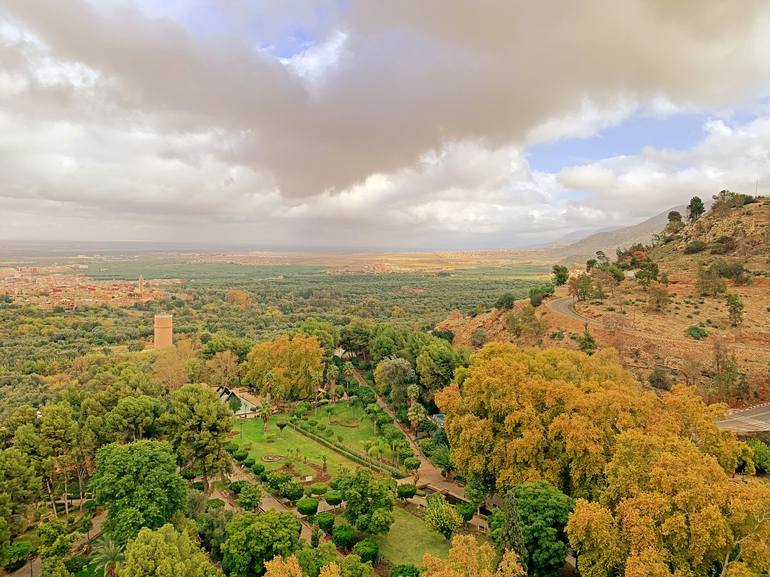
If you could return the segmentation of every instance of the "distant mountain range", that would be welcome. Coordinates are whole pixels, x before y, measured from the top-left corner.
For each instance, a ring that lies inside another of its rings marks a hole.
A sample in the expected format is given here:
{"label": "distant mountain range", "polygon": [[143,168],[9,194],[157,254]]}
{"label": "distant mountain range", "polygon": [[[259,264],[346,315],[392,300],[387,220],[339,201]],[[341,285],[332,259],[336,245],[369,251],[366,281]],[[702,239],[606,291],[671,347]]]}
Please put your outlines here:
{"label": "distant mountain range", "polygon": [[[661,232],[666,226],[668,213],[673,210],[678,211],[684,215],[686,211],[686,206],[682,205],[670,208],[638,224],[626,227],[593,233],[586,237],[560,246],[553,246],[552,249],[556,255],[564,261],[576,261],[581,262],[592,256],[599,250],[604,251],[610,258],[614,257],[617,248],[622,248],[638,243],[651,244],[653,236]],[[562,242],[574,240],[574,234],[564,238]]]}

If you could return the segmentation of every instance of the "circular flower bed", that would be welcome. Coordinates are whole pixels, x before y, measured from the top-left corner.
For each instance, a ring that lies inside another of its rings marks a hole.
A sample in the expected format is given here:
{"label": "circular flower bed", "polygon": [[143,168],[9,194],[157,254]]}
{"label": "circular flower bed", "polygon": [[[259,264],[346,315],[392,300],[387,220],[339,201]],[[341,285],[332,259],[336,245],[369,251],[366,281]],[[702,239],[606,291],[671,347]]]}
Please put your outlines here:
{"label": "circular flower bed", "polygon": [[269,455],[264,455],[261,459],[262,461],[270,463],[277,462],[281,461],[285,459],[285,457],[281,455],[271,454],[267,454]]}

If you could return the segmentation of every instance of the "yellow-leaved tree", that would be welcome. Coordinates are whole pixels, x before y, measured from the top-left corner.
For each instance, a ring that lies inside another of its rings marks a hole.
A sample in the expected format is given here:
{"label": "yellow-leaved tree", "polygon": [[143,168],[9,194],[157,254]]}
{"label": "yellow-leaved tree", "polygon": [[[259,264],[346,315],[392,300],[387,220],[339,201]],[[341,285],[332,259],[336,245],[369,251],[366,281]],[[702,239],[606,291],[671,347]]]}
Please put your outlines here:
{"label": "yellow-leaved tree", "polygon": [[323,361],[324,351],[316,337],[298,333],[292,337],[280,336],[272,341],[259,343],[252,348],[245,363],[244,378],[246,383],[261,394],[288,400],[292,400],[309,398],[323,382]]}
{"label": "yellow-leaved tree", "polygon": [[421,573],[421,577],[525,577],[526,573],[514,552],[506,551],[496,567],[497,556],[493,547],[487,543],[479,543],[475,537],[469,535],[457,535],[452,540],[447,560],[438,558],[426,553],[423,558],[423,563],[425,570]]}

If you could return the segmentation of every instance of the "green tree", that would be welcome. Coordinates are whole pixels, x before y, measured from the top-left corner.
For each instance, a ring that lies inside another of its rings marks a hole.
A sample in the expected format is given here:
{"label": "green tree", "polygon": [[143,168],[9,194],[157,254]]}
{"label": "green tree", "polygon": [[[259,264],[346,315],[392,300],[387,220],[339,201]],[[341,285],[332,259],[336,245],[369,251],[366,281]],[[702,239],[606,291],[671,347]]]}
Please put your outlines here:
{"label": "green tree", "polygon": [[371,323],[359,318],[353,318],[340,332],[340,345],[346,350],[358,356],[366,357],[373,328]]}
{"label": "green tree", "polygon": [[734,293],[728,293],[726,296],[726,302],[731,325],[735,327],[743,323],[744,303],[738,294]]}
{"label": "green tree", "polygon": [[561,286],[566,284],[569,278],[569,269],[565,266],[557,264],[553,266],[552,272],[554,277],[554,285]]}
{"label": "green tree", "polygon": [[234,425],[233,414],[229,407],[220,401],[215,392],[204,385],[188,384],[173,393],[171,399],[171,410],[170,419],[173,444],[184,463],[193,470],[200,470],[203,476],[204,492],[208,493],[210,478],[228,471],[230,462],[225,449],[228,436]]}
{"label": "green tree", "polygon": [[101,540],[94,551],[92,558],[92,563],[95,569],[106,577],[117,577],[117,571],[123,564],[125,560],[125,550],[124,546],[109,538],[106,538]]}
{"label": "green tree", "polygon": [[164,404],[159,400],[150,396],[142,395],[138,397],[124,397],[120,399],[114,409],[105,416],[105,427],[115,435],[117,439],[125,441],[137,441],[143,439],[146,433],[152,433],[155,426],[165,409]]}
{"label": "green tree", "polygon": [[98,503],[108,508],[108,516],[105,526],[105,533],[119,543],[126,543],[143,527],[154,529],[161,526],[184,505],[187,485],[177,472],[176,459],[169,444],[165,442],[145,440],[123,446],[113,444],[105,446],[98,452],[96,472],[90,484]]}
{"label": "green tree", "polygon": [[526,570],[527,551],[521,526],[521,522],[516,495],[513,490],[508,490],[504,494],[501,506],[494,511],[490,520],[490,531],[500,559],[506,551],[514,551]]}
{"label": "green tree", "polygon": [[565,528],[569,515],[574,507],[574,500],[546,481],[534,481],[517,485],[514,490],[521,526],[521,531],[524,541],[524,553],[520,552],[520,559],[525,560],[531,574],[537,577],[557,577],[560,568],[564,565],[566,555],[567,539]]}
{"label": "green tree", "polygon": [[179,532],[172,525],[168,524],[156,530],[142,529],[135,540],[126,546],[125,562],[119,573],[120,577],[223,577],[222,571],[211,563],[207,555],[190,537],[185,531]]}
{"label": "green tree", "polygon": [[301,525],[299,520],[291,513],[268,511],[260,514],[245,513],[234,518],[227,528],[227,537],[222,545],[222,566],[226,573],[233,577],[250,577],[264,573],[264,563],[279,555],[287,557],[300,549],[300,537]]}
{"label": "green tree", "polygon": [[393,521],[392,510],[396,500],[396,482],[390,478],[375,477],[370,469],[360,469],[352,473],[348,471],[343,472],[338,480],[338,486],[343,495],[346,505],[344,516],[361,531],[373,534],[384,533],[388,531]]}
{"label": "green tree", "polygon": [[443,387],[451,381],[455,368],[459,365],[460,359],[449,343],[442,339],[434,338],[422,351],[416,359],[416,367],[420,378],[420,382],[424,388],[434,391]]}
{"label": "green tree", "polygon": [[697,220],[705,213],[705,206],[701,198],[695,196],[691,199],[687,208],[688,212],[688,219],[691,223]]}
{"label": "green tree", "polygon": [[433,494],[427,497],[427,505],[424,520],[427,527],[441,534],[445,539],[449,540],[452,536],[463,524],[463,519],[456,509],[449,504],[443,495]]}
{"label": "green tree", "polygon": [[251,483],[246,483],[242,486],[237,502],[240,507],[247,511],[255,511],[259,505],[262,497],[262,493],[258,485]]}
{"label": "green tree", "polygon": [[396,357],[385,359],[379,362],[374,372],[375,378],[375,382],[381,394],[388,396],[391,402],[395,405],[403,405],[407,403],[406,390],[408,385],[415,382],[416,378],[415,372],[408,360]]}
{"label": "green tree", "polygon": [[[62,486],[64,495],[69,494],[69,480],[74,467],[74,459],[73,454],[76,446],[78,435],[78,424],[74,417],[71,405],[64,401],[46,404],[41,410],[39,430],[42,451],[47,458],[47,463],[45,467],[48,472],[49,482],[49,490],[52,494],[55,476],[59,475],[63,481]],[[69,516],[69,500],[64,498],[65,515]]]}
{"label": "green tree", "polygon": [[589,330],[587,322],[584,327],[584,333],[578,337],[577,341],[579,350],[591,356],[597,349],[597,344],[595,339]]}
{"label": "green tree", "polygon": [[502,310],[509,310],[513,308],[516,299],[514,293],[507,292],[500,296],[497,300],[495,304],[495,308]]}

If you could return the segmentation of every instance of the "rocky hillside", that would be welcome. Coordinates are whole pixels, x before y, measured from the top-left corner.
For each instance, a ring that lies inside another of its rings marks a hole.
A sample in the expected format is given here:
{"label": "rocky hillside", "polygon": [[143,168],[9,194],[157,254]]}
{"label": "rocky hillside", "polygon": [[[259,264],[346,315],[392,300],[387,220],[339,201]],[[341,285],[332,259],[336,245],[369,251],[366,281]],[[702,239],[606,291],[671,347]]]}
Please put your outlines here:
{"label": "rocky hillside", "polygon": [[748,197],[751,201],[744,203],[738,194],[734,197],[727,196],[715,202],[714,207],[696,221],[686,224],[681,230],[672,232],[663,232],[664,241],[652,251],[653,259],[665,262],[672,260],[677,261],[684,258],[701,261],[722,256],[752,261],[757,265],[767,264],[766,260],[770,252],[770,197]]}

